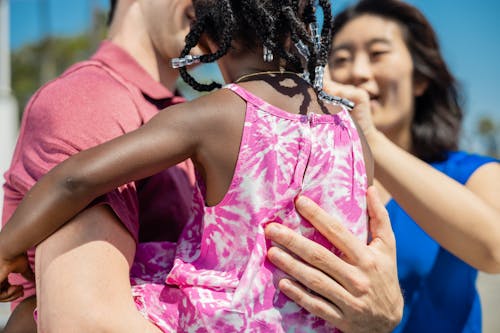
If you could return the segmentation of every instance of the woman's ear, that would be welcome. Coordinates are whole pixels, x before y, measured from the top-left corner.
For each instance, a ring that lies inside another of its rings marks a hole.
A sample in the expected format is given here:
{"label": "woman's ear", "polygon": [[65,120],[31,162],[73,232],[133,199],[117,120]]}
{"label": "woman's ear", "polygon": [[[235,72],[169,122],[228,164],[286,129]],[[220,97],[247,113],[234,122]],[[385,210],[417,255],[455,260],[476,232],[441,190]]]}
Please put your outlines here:
{"label": "woman's ear", "polygon": [[421,77],[417,77],[416,79],[415,77],[413,91],[415,97],[419,97],[423,95],[426,91],[428,89],[429,83],[428,79]]}

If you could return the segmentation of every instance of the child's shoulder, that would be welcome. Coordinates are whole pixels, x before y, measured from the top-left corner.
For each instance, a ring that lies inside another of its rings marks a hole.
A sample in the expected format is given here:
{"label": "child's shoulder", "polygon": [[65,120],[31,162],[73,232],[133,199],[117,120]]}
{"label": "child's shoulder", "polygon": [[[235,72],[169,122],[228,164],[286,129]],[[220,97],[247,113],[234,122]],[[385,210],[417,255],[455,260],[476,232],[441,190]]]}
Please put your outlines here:
{"label": "child's shoulder", "polygon": [[223,88],[209,93],[187,102],[174,106],[174,107],[201,113],[221,116],[227,113],[232,113],[236,110],[240,110],[244,111],[245,103],[241,98],[229,89]]}
{"label": "child's shoulder", "polygon": [[205,129],[216,129],[225,126],[232,126],[240,122],[246,111],[246,103],[237,95],[228,89],[220,89],[192,100],[168,107],[163,112],[176,114],[176,118],[184,122],[192,122],[197,123]]}

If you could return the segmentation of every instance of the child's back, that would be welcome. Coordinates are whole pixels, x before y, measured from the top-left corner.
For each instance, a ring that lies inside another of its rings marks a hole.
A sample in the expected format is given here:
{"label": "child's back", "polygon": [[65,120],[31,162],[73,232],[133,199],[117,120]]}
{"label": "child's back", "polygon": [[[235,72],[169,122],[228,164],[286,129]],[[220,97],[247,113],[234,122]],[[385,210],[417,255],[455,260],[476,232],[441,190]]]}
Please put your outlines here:
{"label": "child's back", "polygon": [[[276,81],[294,87],[294,91],[304,103],[290,104],[291,113],[266,102],[240,85],[232,84],[207,99],[220,98],[219,103],[206,102],[207,113],[219,112],[221,131],[241,134],[232,142],[228,142],[224,148],[226,155],[233,155],[221,169],[233,170],[226,185],[222,179],[210,181],[213,168],[206,162],[198,177],[199,189],[194,198],[194,214],[181,235],[174,265],[166,280],[168,286],[164,289],[154,286],[149,295],[145,286],[140,286],[142,296],[140,302],[144,312],[157,314],[152,319],[167,332],[176,329],[183,332],[197,331],[200,327],[209,332],[280,332],[331,331],[324,321],[311,315],[278,291],[276,285],[281,273],[265,259],[269,244],[264,237],[264,226],[271,221],[279,222],[330,248],[326,240],[295,211],[294,200],[301,193],[317,202],[329,213],[348,223],[348,228],[361,239],[367,240],[366,196],[367,182],[362,145],[348,111],[344,108],[323,105],[316,100],[314,91],[299,77],[284,79],[280,75]],[[267,98],[285,106],[291,101],[263,81],[242,84],[254,91],[263,91]],[[221,191],[212,191],[212,197],[207,195],[205,183],[222,183],[221,187],[228,189],[220,196]],[[247,105],[242,111],[241,100]],[[239,152],[235,156],[230,152],[234,150]],[[241,122],[232,121],[240,116]],[[162,302],[158,304],[158,291]],[[287,89],[282,84],[277,89]],[[336,114],[321,114],[322,111]]]}

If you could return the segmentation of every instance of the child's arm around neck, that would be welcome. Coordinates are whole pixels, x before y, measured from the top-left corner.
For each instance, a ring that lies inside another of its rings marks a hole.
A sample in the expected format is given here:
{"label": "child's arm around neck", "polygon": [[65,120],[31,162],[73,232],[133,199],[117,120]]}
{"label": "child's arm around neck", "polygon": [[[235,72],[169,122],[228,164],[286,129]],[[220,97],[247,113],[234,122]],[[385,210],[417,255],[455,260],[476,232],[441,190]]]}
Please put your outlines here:
{"label": "child's arm around neck", "polygon": [[204,111],[192,107],[191,103],[185,103],[162,111],[149,122],[137,130],[74,156],[57,166],[46,175],[28,192],[20,205],[0,233],[0,256],[7,259],[13,258],[45,239],[89,204],[93,199],[110,191],[122,184],[147,177],[176,164],[194,155],[203,139],[203,123],[196,118]]}

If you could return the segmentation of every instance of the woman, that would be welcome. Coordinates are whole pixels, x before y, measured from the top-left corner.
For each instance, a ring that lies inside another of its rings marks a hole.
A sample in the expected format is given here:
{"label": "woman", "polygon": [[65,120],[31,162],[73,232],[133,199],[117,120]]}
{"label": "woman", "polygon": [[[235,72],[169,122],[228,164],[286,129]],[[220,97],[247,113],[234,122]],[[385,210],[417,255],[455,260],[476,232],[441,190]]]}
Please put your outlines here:
{"label": "woman", "polygon": [[397,243],[398,274],[405,298],[403,319],[396,332],[406,332],[424,330],[431,332],[481,332],[481,316],[479,298],[475,286],[477,270],[493,273],[500,273],[500,200],[500,164],[493,159],[457,151],[459,131],[462,115],[455,81],[441,55],[435,32],[420,11],[404,2],[393,0],[364,0],[347,9],[336,17],[330,66],[333,82],[327,83],[329,92],[355,100],[360,105],[354,113],[371,147],[376,166],[376,184],[389,212]]}

